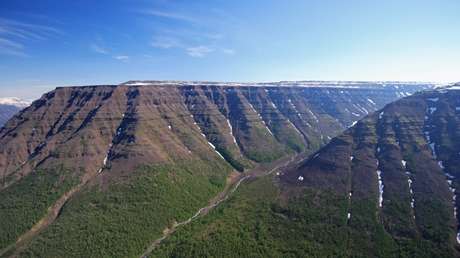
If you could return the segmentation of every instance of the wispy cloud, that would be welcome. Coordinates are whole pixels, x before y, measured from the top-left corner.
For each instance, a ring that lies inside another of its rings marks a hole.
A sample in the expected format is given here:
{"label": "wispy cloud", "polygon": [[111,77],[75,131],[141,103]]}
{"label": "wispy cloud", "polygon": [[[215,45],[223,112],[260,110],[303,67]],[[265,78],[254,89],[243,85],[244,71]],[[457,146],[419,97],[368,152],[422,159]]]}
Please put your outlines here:
{"label": "wispy cloud", "polygon": [[186,49],[188,55],[192,57],[196,57],[201,58],[212,52],[214,52],[214,49],[211,48],[206,46],[198,46],[194,47],[190,47]]}
{"label": "wispy cloud", "polygon": [[17,42],[15,42],[11,40],[3,38],[0,38],[0,54],[15,56],[19,56],[22,57],[27,56],[23,51],[24,48],[23,45]]}
{"label": "wispy cloud", "polygon": [[95,52],[101,54],[108,54],[108,50],[107,50],[103,47],[95,43],[93,43],[90,45],[90,49]]}
{"label": "wispy cloud", "polygon": [[125,62],[129,60],[129,56],[123,55],[116,55],[118,56],[113,56],[114,59]]}
{"label": "wispy cloud", "polygon": [[217,50],[222,51],[223,54],[232,55],[236,53],[233,49],[216,47],[216,44],[213,42],[209,42],[209,44],[199,44],[195,45],[190,43],[183,43],[187,40],[168,36],[159,36],[154,38],[151,44],[152,47],[163,49],[180,49],[184,51],[188,55],[192,57],[196,57],[200,58],[204,57],[213,52]]}
{"label": "wispy cloud", "polygon": [[114,59],[122,62],[126,62],[129,61],[130,57],[127,55],[122,55],[118,54],[106,47],[100,42],[104,42],[103,41],[101,38],[97,38],[94,42],[90,44],[90,50],[98,54],[104,55],[108,57],[110,57]]}
{"label": "wispy cloud", "polygon": [[8,19],[0,18],[0,54],[12,55],[26,57],[24,44],[34,40],[46,40],[53,37],[63,35],[63,32],[55,28],[50,26],[27,23]]}
{"label": "wispy cloud", "polygon": [[42,25],[26,23],[8,19],[0,18],[0,33],[25,39],[45,40],[50,37],[58,35],[63,35],[64,33],[60,30],[51,26]]}
{"label": "wispy cloud", "polygon": [[[144,14],[152,16],[156,19],[167,19],[181,22],[169,23],[166,27],[161,23],[154,27],[155,35],[150,44],[153,48],[163,49],[180,50],[190,57],[202,58],[214,52],[227,55],[234,55],[236,51],[222,46],[225,35],[219,31],[219,17],[223,14],[211,11],[206,8],[196,8],[193,12],[188,8],[183,8],[177,11],[173,10],[168,10],[148,9],[141,11]],[[186,12],[183,10],[189,10]]]}
{"label": "wispy cloud", "polygon": [[174,20],[185,22],[196,23],[199,21],[193,17],[181,14],[182,13],[173,12],[169,12],[153,10],[145,10],[140,12],[157,17]]}
{"label": "wispy cloud", "polygon": [[182,46],[181,42],[177,39],[172,37],[162,36],[158,36],[160,37],[155,37],[150,45],[156,48],[168,49],[173,48],[181,47]]}

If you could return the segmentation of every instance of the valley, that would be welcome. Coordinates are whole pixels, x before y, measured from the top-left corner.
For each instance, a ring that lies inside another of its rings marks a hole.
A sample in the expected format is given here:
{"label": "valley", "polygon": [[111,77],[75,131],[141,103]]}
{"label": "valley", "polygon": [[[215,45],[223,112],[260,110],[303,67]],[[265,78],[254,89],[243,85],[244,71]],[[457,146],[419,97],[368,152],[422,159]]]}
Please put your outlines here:
{"label": "valley", "polygon": [[457,231],[458,225],[456,194],[459,158],[458,137],[459,91],[452,89],[417,94],[390,104],[380,111],[368,116],[333,140],[318,152],[275,176],[249,182],[228,202],[201,220],[179,231],[152,253],[152,257],[186,257],[209,256],[230,257],[234,256],[251,257],[406,257],[458,257]]}
{"label": "valley", "polygon": [[[22,257],[43,256],[91,257],[96,256],[138,257],[144,251],[155,256],[194,224],[214,218],[214,214],[231,205],[254,184],[266,187],[262,192],[273,194],[278,191],[278,175],[266,174],[286,165],[285,161],[296,155],[303,157],[313,153],[358,120],[399,98],[434,86],[425,84],[404,85],[404,92],[399,84],[353,84],[348,86],[335,83],[322,85],[306,83],[249,85],[243,84],[189,83],[140,81],[134,81],[119,85],[58,88],[46,94],[12,119],[0,130],[0,173],[2,180],[0,210],[3,220],[0,227],[5,233],[0,241],[3,256],[18,256]],[[261,208],[274,200],[269,198],[254,207]],[[269,213],[279,218],[285,218],[282,212]],[[18,206],[10,206],[15,202],[25,203]],[[273,176],[275,184],[271,185]]]}

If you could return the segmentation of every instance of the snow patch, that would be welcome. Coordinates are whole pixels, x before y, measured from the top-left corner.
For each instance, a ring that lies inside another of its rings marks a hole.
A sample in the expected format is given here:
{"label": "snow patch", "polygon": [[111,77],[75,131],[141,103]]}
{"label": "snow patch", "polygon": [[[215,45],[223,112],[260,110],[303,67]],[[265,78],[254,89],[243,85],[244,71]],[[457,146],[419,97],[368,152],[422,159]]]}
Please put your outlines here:
{"label": "snow patch", "polygon": [[438,165],[441,169],[445,169],[445,168],[442,161],[438,161]]}
{"label": "snow patch", "polygon": [[218,154],[224,161],[225,159],[221,153],[216,150],[216,148],[211,142],[207,141],[210,146],[212,147],[216,154]]}
{"label": "snow patch", "polygon": [[319,120],[315,114],[309,109],[306,110],[311,114],[311,115],[317,124],[318,122],[319,124]]}
{"label": "snow patch", "polygon": [[288,119],[288,121],[293,128],[295,129],[298,134],[302,135],[302,134],[296,126]]}
{"label": "snow patch", "polygon": [[366,108],[362,107],[359,103],[358,105],[363,112],[364,110],[364,112],[366,115],[370,113],[369,112]]}
{"label": "snow patch", "polygon": [[248,103],[250,107],[253,111],[255,113],[259,115],[258,112],[257,112],[252,104],[248,102]]}
{"label": "snow patch", "polygon": [[[456,190],[453,186],[453,180],[455,177],[447,172],[445,171],[445,167],[442,161],[438,161],[437,163],[438,165],[441,169],[446,177],[446,181],[448,184],[449,188],[453,195],[452,198],[452,203],[454,207],[454,211],[453,211],[455,219],[456,218],[457,218],[456,198]],[[431,141],[429,145],[433,153],[434,158],[437,159],[437,157],[434,146],[435,146],[435,143]],[[425,136],[427,133],[428,132],[425,132]],[[428,137],[427,142],[429,139]],[[459,233],[460,235],[460,230]]]}
{"label": "snow patch", "polygon": [[103,160],[103,164],[101,168],[100,167],[98,171],[97,172],[97,173],[101,173],[107,166],[107,165],[113,144],[111,142],[108,147],[108,149],[105,156]]}
{"label": "snow patch", "polygon": [[269,133],[273,136],[273,133],[272,132],[265,123],[266,122],[263,122],[265,126],[265,127]]}
{"label": "snow patch", "polygon": [[128,83],[123,85],[132,86],[145,86],[152,85],[152,83],[144,82],[131,82],[133,83]]}
{"label": "snow patch", "polygon": [[[409,191],[411,198],[410,204],[411,208],[414,208],[415,206],[414,191],[413,193],[412,184],[413,182],[411,178],[411,173],[408,171],[405,172],[408,178],[407,180],[409,189]],[[405,165],[404,166],[405,168]]]}
{"label": "snow patch", "polygon": [[384,187],[382,179],[382,172],[379,170],[375,171],[377,172],[378,179],[379,195],[379,207],[382,207],[383,203],[383,193]]}
{"label": "snow patch", "polygon": [[229,120],[228,119],[226,120],[229,127],[231,136],[232,136],[233,140],[234,143],[237,144],[236,138],[234,137],[233,130],[232,126]]}

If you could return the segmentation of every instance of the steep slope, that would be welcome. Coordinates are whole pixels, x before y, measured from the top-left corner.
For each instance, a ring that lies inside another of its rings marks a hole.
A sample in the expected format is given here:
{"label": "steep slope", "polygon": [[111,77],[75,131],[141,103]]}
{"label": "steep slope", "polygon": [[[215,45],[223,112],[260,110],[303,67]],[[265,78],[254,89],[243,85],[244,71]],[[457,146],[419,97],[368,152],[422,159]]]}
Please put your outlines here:
{"label": "steep slope", "polygon": [[457,238],[458,219],[456,198],[460,164],[460,90],[442,90],[417,94],[386,106],[383,110],[365,118],[354,127],[336,139],[310,159],[282,177],[286,183],[300,188],[310,195],[317,195],[319,199],[313,206],[318,209],[322,209],[321,205],[335,205],[342,208],[335,212],[335,216],[345,218],[337,226],[342,225],[348,233],[347,244],[353,255],[384,255],[388,256],[409,255],[453,257],[459,257]]}
{"label": "steep slope", "polygon": [[[358,119],[402,95],[399,86],[373,87],[362,85],[358,87],[301,87],[246,85],[221,85],[209,83],[191,84],[139,82],[131,82],[124,85],[91,86],[59,88],[45,95],[13,118],[0,131],[0,214],[2,218],[0,229],[3,233],[0,239],[0,255],[19,254],[34,256],[108,256],[133,257],[141,254],[148,244],[159,236],[164,228],[191,215],[224,187],[227,177],[233,169],[241,171],[262,162],[268,162],[289,154],[303,151],[310,153]],[[408,94],[427,85],[416,85],[408,89]]]}
{"label": "steep slope", "polygon": [[187,226],[167,240],[152,253],[152,257],[390,257],[459,257],[457,199],[460,156],[460,86],[458,90],[440,90],[416,94],[390,104],[380,111],[368,116],[307,159],[279,172],[273,176],[247,182],[229,201],[198,222]]}

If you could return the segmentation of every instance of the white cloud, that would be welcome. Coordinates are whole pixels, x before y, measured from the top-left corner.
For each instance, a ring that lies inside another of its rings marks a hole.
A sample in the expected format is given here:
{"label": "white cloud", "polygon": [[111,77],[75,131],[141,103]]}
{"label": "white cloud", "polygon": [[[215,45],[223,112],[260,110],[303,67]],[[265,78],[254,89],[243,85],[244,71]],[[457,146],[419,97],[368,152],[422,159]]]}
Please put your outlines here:
{"label": "white cloud", "polygon": [[116,55],[118,56],[113,56],[114,59],[125,62],[129,60],[129,56],[123,55]]}
{"label": "white cloud", "polygon": [[205,56],[208,54],[213,52],[215,50],[206,46],[197,46],[195,47],[190,47],[186,49],[186,51],[188,55],[194,57],[198,57],[200,58]]}
{"label": "white cloud", "polygon": [[23,52],[23,50],[24,48],[22,44],[16,42],[5,38],[0,38],[0,54],[2,54],[14,56],[19,56],[23,57],[27,55]]}
{"label": "white cloud", "polygon": [[[130,57],[127,55],[117,55],[110,50],[98,44],[94,43],[93,42],[90,46],[90,48],[93,52],[104,55],[109,56],[110,56],[114,59],[120,61],[125,62],[129,61]],[[102,40],[97,40],[100,41]]]}
{"label": "white cloud", "polygon": [[162,18],[170,19],[187,22],[196,23],[197,21],[195,18],[178,13],[172,12],[168,12],[152,10],[149,10],[141,12],[154,16]]}
{"label": "white cloud", "polygon": [[49,26],[33,24],[25,23],[7,19],[0,18],[0,33],[3,34],[24,39],[44,40],[51,36],[61,35],[64,33],[59,30],[53,27]]}
{"label": "white cloud", "polygon": [[153,47],[158,48],[167,49],[172,48],[181,47],[181,45],[180,41],[176,39],[171,37],[160,36],[155,38],[154,39],[151,44]]}
{"label": "white cloud", "polygon": [[59,30],[53,27],[49,26],[35,24],[31,24],[8,19],[0,18],[0,54],[4,55],[23,56],[21,57],[27,56],[24,51],[25,47],[22,43],[28,43],[25,41],[34,40],[45,40],[51,37],[64,34]]}
{"label": "white cloud", "polygon": [[94,43],[90,45],[90,49],[95,52],[101,54],[108,54],[108,51],[104,48]]}

